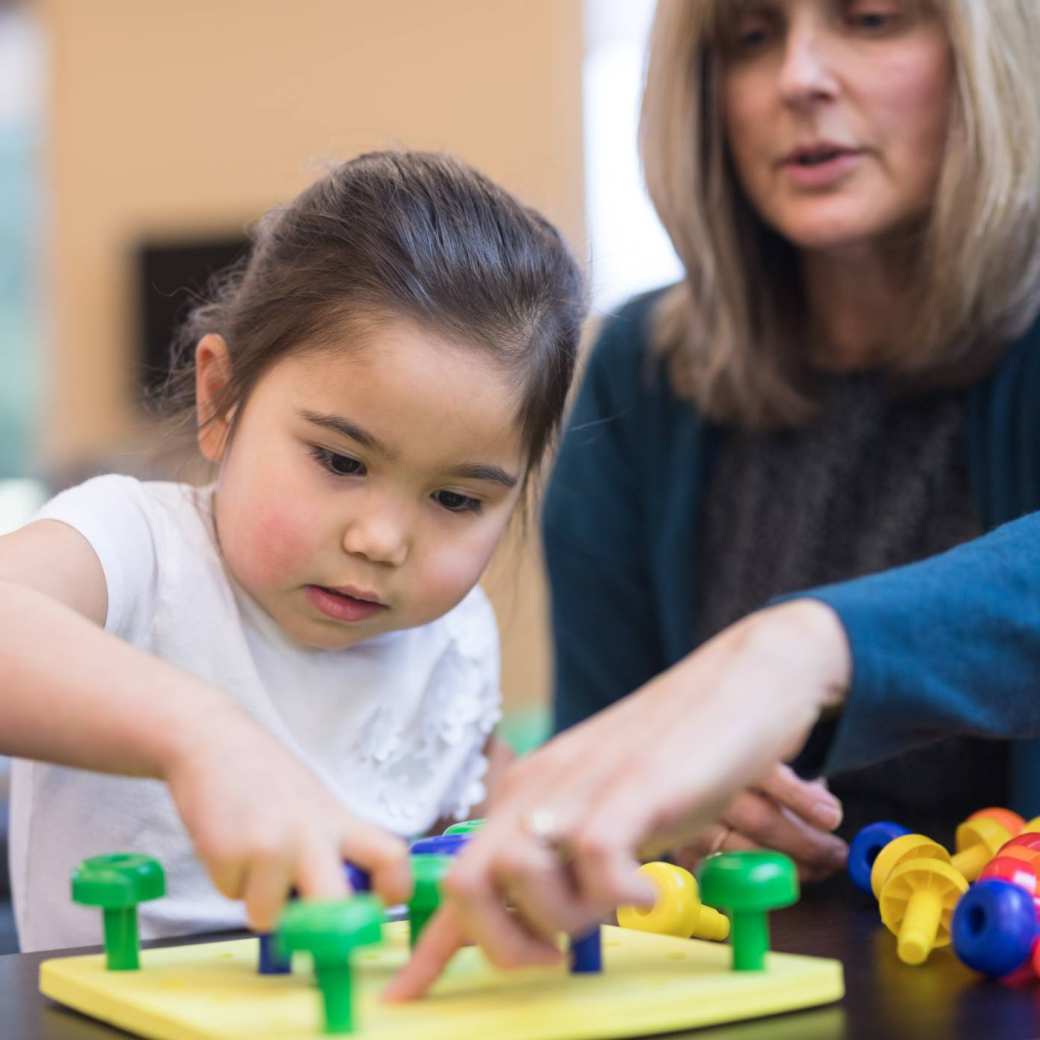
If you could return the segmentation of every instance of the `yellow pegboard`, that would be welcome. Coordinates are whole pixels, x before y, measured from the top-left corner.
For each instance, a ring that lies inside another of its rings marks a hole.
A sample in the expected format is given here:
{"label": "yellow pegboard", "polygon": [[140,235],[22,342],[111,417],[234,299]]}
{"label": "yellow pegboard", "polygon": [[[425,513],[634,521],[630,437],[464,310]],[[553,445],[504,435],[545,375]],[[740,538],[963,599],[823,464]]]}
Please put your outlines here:
{"label": "yellow pegboard", "polygon": [[[762,1016],[832,1002],[844,996],[843,971],[839,961],[777,953],[769,954],[765,972],[731,972],[729,945],[674,938],[604,926],[602,975],[570,976],[565,968],[499,972],[473,947],[460,951],[426,1000],[406,1005],[385,1006],[377,998],[388,980],[408,956],[406,923],[386,925],[387,943],[355,954],[356,1037],[396,1040],[590,1040],[661,1033]],[[256,972],[257,940],[247,939],[142,951],[140,972],[106,972],[102,954],[52,959],[40,964],[40,992],[81,1012],[152,1040],[314,1040],[322,1035],[320,998],[306,956],[297,959],[293,976],[261,976]]]}

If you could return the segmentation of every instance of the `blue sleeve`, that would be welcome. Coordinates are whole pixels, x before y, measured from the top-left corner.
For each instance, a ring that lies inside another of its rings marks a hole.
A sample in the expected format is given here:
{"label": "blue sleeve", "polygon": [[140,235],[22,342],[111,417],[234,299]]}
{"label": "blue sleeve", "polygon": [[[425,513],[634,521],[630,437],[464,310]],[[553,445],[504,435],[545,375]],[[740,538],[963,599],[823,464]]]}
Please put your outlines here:
{"label": "blue sleeve", "polygon": [[1004,525],[985,536],[940,555],[904,567],[804,593],[833,607],[847,632],[853,664],[852,682],[823,770],[831,774],[862,767],[938,738],[960,735],[1002,739],[1040,738],[1040,512]]}
{"label": "blue sleeve", "polygon": [[566,427],[546,495],[543,517],[543,535],[550,590],[554,654],[554,729],[560,731],[588,717],[651,679],[663,667],[647,554],[645,482],[640,455],[640,389],[645,359],[637,316],[622,314],[608,325],[593,349]]}

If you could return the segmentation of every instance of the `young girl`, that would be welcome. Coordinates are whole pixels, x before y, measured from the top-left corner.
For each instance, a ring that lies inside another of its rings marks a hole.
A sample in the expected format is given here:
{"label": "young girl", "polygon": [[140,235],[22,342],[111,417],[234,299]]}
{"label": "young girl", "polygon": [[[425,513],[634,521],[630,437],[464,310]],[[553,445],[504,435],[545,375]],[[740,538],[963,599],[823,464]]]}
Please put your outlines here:
{"label": "young girl", "polygon": [[216,468],[215,483],[202,489],[105,475],[61,494],[30,525],[0,540],[0,657],[5,663],[0,750],[15,756],[11,870],[22,950],[99,942],[98,916],[69,901],[69,873],[85,856],[124,849],[157,856],[167,870],[168,898],[142,906],[142,934],[153,937],[243,925],[269,929],[291,886],[320,899],[344,893],[342,859],[371,870],[374,888],[389,902],[408,897],[407,836],[423,833],[442,817],[462,817],[481,801],[499,702],[496,628],[478,581],[558,424],[572,372],[583,311],[582,278],[557,232],[544,219],[462,164],[437,155],[380,152],[344,164],[259,224],[248,263],[229,277],[215,300],[195,311],[184,334],[195,355],[190,381],[201,452]]}

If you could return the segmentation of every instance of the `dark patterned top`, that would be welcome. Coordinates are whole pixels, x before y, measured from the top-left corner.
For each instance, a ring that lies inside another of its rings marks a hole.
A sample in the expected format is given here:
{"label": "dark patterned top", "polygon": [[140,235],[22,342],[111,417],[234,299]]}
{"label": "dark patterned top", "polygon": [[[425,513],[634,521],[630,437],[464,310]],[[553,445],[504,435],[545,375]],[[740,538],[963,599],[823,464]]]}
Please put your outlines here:
{"label": "dark patterned top", "polygon": [[[820,414],[810,425],[791,431],[767,433],[733,432],[724,439],[704,500],[699,557],[698,641],[706,639],[777,595],[890,568],[939,553],[981,533],[969,484],[963,439],[964,396],[950,391],[911,398],[892,395],[881,376],[871,373],[822,377]],[[1005,743],[959,738],[935,743],[871,767],[831,778],[830,786],[845,804],[844,835],[875,819],[893,819],[947,841],[954,825],[976,808],[1005,803],[1008,793],[1008,757]],[[826,740],[826,724],[812,736],[816,746]]]}

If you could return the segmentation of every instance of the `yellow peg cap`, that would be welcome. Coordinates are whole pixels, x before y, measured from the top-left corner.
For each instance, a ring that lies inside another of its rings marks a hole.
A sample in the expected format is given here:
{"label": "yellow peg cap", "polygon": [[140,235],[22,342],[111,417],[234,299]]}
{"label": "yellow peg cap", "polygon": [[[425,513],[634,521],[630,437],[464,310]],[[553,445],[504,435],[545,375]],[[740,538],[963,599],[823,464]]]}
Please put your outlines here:
{"label": "yellow peg cap", "polygon": [[619,925],[626,928],[685,938],[693,936],[700,938],[725,939],[729,933],[729,919],[715,909],[703,905],[700,900],[698,883],[692,874],[679,866],[662,862],[650,862],[638,869],[658,890],[658,899],[648,911],[631,905],[618,908],[617,915]]}
{"label": "yellow peg cap", "polygon": [[961,872],[968,881],[975,881],[987,863],[1012,836],[1006,827],[992,818],[981,818],[970,818],[958,826],[955,839],[957,852],[952,858],[952,865]]}
{"label": "yellow peg cap", "polygon": [[951,864],[935,858],[904,860],[892,869],[883,887],[879,901],[882,921],[898,938],[897,952],[902,962],[916,965],[924,962],[933,948],[949,945],[952,914],[959,899],[968,890],[968,882]]}
{"label": "yellow peg cap", "polygon": [[942,845],[921,834],[907,834],[894,839],[884,846],[875,859],[871,872],[871,888],[876,899],[880,899],[881,890],[890,873],[896,865],[908,859],[931,858],[949,862],[950,854]]}

